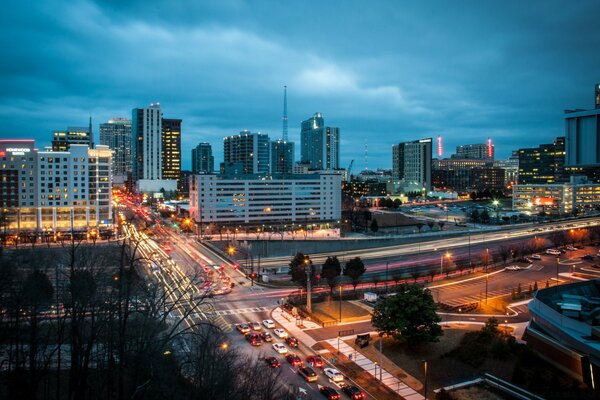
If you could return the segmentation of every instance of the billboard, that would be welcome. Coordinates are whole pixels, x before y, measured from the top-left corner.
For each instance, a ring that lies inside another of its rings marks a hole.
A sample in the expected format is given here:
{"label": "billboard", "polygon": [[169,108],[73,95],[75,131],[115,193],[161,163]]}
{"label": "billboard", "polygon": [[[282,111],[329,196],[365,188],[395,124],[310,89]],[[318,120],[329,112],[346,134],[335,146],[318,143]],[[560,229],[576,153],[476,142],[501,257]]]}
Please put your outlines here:
{"label": "billboard", "polygon": [[550,197],[537,197],[537,196],[533,198],[533,204],[536,206],[553,206],[554,204],[554,198]]}

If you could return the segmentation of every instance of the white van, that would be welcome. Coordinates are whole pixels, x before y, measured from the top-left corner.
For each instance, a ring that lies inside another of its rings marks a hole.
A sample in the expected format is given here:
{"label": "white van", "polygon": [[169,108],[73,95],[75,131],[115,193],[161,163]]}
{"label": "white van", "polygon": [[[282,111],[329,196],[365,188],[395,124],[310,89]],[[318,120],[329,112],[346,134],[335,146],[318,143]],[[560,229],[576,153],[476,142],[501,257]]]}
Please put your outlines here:
{"label": "white van", "polygon": [[561,252],[559,250],[555,249],[547,249],[546,252],[546,254],[557,256],[560,256],[561,254]]}

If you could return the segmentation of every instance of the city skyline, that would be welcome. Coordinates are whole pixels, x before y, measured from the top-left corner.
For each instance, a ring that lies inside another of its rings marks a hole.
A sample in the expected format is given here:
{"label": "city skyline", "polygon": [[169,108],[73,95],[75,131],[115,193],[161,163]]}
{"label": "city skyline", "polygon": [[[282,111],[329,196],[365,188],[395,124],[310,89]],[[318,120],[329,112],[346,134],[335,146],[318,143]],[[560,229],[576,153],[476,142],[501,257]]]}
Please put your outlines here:
{"label": "city skyline", "polygon": [[[383,1],[363,10],[358,2],[343,8],[335,5],[282,5],[263,2],[249,6],[236,2],[205,6],[182,2],[168,10],[159,6],[148,8],[139,2],[117,5],[107,2],[82,1],[61,5],[45,2],[10,6],[1,18],[5,35],[15,44],[6,49],[5,62],[0,66],[2,137],[35,139],[41,148],[49,142],[49,133],[65,126],[86,125],[90,114],[93,118],[94,139],[98,143],[98,125],[113,117],[128,117],[132,108],[160,101],[166,113],[182,119],[182,148],[191,148],[202,142],[212,143],[216,162],[224,159],[219,145],[224,137],[247,129],[277,138],[282,136],[283,86],[288,86],[289,139],[299,150],[301,121],[320,111],[331,125],[340,128],[340,168],[355,160],[355,171],[365,168],[365,144],[368,137],[369,169],[391,168],[391,146],[395,143],[442,135],[446,158],[457,145],[485,142],[490,136],[496,146],[497,159],[506,159],[514,149],[534,147],[564,134],[563,108],[593,108],[593,86],[600,78],[597,74],[600,57],[591,50],[600,39],[593,20],[600,8],[594,1],[565,6],[557,2],[504,5],[469,4],[459,10],[440,8],[434,3],[398,6]],[[316,30],[332,17],[337,30]],[[183,152],[183,169],[191,169],[191,153]],[[308,21],[296,17],[315,10]]]}

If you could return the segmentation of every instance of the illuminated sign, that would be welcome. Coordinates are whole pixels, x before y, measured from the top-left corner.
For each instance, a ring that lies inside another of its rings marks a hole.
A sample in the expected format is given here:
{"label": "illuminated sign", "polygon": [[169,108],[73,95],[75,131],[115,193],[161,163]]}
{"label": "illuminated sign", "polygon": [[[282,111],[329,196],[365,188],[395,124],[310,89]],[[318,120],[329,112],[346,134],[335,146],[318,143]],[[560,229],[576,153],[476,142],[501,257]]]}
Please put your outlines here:
{"label": "illuminated sign", "polygon": [[539,206],[553,206],[554,204],[554,198],[550,197],[534,197],[533,202],[534,205]]}
{"label": "illuminated sign", "polygon": [[29,152],[32,150],[28,148],[7,148],[6,151],[11,153],[14,155],[23,155],[27,152]]}

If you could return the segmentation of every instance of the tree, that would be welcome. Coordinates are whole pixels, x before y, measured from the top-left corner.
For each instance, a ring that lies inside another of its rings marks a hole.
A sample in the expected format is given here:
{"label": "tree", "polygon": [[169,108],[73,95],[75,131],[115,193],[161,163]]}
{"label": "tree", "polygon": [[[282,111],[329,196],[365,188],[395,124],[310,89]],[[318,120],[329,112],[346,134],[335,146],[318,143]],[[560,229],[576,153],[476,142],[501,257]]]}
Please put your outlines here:
{"label": "tree", "polygon": [[431,232],[431,230],[432,230],[435,223],[432,221],[428,221],[427,224]]}
{"label": "tree", "polygon": [[396,340],[403,340],[412,345],[427,342],[433,342],[444,333],[439,323],[441,319],[436,312],[436,306],[430,291],[416,284],[401,285],[396,295],[388,297],[376,305],[373,313],[372,324],[379,333],[393,336]]}
{"label": "tree", "polygon": [[502,260],[505,266],[508,259],[512,253],[512,251],[509,246],[501,245],[499,248],[499,254]]}
{"label": "tree", "polygon": [[378,232],[379,227],[376,219],[373,219],[370,226],[371,231],[374,233]]}
{"label": "tree", "polygon": [[479,222],[480,218],[480,214],[479,214],[478,210],[474,209],[470,214],[470,217],[471,221],[476,223]]}
{"label": "tree", "polygon": [[355,257],[347,262],[345,266],[343,271],[343,275],[348,276],[351,280],[353,286],[355,292],[356,288],[359,283],[362,276],[366,271],[364,264],[360,258],[361,257]]}
{"label": "tree", "polygon": [[311,282],[315,282],[315,268],[310,259],[308,255],[298,252],[291,261],[289,265],[290,268],[289,273],[291,276],[291,280],[299,284],[305,288],[307,284],[306,267],[308,264],[310,271]]}
{"label": "tree", "polygon": [[489,213],[487,209],[484,209],[481,214],[480,217],[481,222],[485,224],[489,223],[491,219]]}
{"label": "tree", "polygon": [[417,229],[418,227],[419,232],[421,232],[421,230],[425,225],[425,224],[421,222],[417,222],[419,223],[416,223]]}
{"label": "tree", "polygon": [[331,256],[327,258],[322,266],[321,276],[326,279],[327,283],[330,288],[330,292],[333,292],[333,288],[337,285],[337,278],[341,273],[341,266],[339,261],[336,256]]}
{"label": "tree", "polygon": [[445,227],[445,222],[443,221],[438,221],[438,224],[440,228],[440,231],[443,230],[444,225]]}

